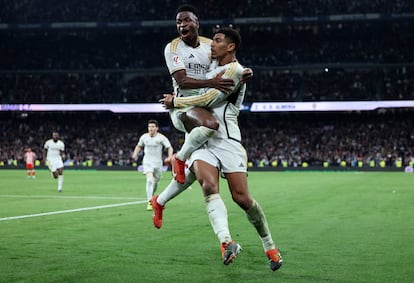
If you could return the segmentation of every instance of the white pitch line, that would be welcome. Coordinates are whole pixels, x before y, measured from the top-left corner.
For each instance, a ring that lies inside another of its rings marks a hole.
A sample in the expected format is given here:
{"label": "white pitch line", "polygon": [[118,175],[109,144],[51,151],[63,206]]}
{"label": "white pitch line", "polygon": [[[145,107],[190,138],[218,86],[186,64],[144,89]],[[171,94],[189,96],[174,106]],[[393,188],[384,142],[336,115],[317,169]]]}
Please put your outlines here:
{"label": "white pitch line", "polygon": [[98,206],[82,208],[66,210],[50,212],[35,214],[25,215],[0,218],[0,221],[12,220],[16,219],[29,218],[41,216],[45,216],[59,214],[69,213],[83,211],[98,209],[115,207],[132,205],[145,203],[148,201],[134,201],[136,202],[131,202],[114,204]]}
{"label": "white pitch line", "polygon": [[130,197],[116,197],[106,196],[108,197],[102,196],[68,196],[62,195],[58,196],[54,195],[0,195],[0,198],[48,198],[61,199],[59,198],[66,199],[115,199],[122,200],[122,199],[126,200],[131,199],[129,200],[143,199],[144,201],[144,198]]}

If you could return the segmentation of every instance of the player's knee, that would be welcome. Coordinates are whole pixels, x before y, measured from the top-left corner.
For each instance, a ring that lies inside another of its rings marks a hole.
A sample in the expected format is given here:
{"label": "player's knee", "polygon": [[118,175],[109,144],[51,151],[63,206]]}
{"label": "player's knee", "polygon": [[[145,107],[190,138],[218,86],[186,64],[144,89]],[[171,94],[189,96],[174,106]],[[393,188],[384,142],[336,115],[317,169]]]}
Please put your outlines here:
{"label": "player's knee", "polygon": [[232,194],[232,198],[235,203],[244,210],[248,210],[252,205],[253,204],[253,200],[247,195],[243,194]]}
{"label": "player's knee", "polygon": [[208,181],[210,180],[203,180],[202,184],[201,182],[201,187],[205,196],[218,193],[218,185],[213,182]]}
{"label": "player's knee", "polygon": [[210,119],[206,119],[204,122],[203,120],[203,126],[204,126],[211,129],[216,130],[219,128],[219,124],[217,120],[214,118]]}

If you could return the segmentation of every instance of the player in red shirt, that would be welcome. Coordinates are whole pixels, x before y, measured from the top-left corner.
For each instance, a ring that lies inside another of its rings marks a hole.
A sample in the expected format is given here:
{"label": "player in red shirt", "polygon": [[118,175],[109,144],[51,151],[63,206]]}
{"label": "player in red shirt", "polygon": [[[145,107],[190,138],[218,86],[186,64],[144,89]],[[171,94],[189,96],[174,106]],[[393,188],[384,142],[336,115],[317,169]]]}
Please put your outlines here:
{"label": "player in red shirt", "polygon": [[26,152],[24,156],[24,159],[26,163],[27,174],[27,178],[30,178],[35,179],[35,171],[34,167],[35,167],[36,154],[32,151],[30,147],[26,149]]}

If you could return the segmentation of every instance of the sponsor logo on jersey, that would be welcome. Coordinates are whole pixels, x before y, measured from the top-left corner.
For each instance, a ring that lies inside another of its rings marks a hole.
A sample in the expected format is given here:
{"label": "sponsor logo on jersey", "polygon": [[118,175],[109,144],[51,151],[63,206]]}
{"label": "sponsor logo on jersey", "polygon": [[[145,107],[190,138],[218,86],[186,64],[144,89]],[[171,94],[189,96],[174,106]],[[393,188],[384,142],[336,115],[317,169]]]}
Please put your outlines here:
{"label": "sponsor logo on jersey", "polygon": [[181,60],[180,60],[179,56],[173,56],[172,61],[173,61],[173,65],[177,66],[181,64]]}
{"label": "sponsor logo on jersey", "polygon": [[191,70],[192,73],[197,74],[204,74],[208,71],[209,67],[209,65],[197,63],[188,63],[188,69]]}

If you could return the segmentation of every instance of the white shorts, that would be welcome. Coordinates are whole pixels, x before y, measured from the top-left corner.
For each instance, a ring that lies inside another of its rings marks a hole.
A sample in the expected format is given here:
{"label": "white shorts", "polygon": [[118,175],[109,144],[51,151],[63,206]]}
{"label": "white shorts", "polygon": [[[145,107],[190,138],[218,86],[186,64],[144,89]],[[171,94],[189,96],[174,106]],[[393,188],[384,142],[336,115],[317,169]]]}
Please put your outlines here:
{"label": "white shorts", "polygon": [[144,162],[143,169],[143,174],[146,175],[148,173],[153,173],[154,178],[159,179],[161,178],[163,170],[162,167],[154,167],[149,165],[145,165],[145,163]]}
{"label": "white shorts", "polygon": [[214,139],[213,138],[214,142],[208,142],[208,146],[199,149],[193,152],[188,162],[190,169],[195,160],[202,160],[219,169],[223,173],[247,172],[247,155],[246,151],[242,145],[238,142],[233,140],[227,139]]}
{"label": "white shorts", "polygon": [[176,108],[170,109],[169,113],[170,115],[171,120],[175,128],[180,131],[185,133],[187,132],[183,123],[180,118],[181,114],[186,112],[191,109],[195,107],[192,106],[188,106],[190,107],[180,108]]}
{"label": "white shorts", "polygon": [[59,169],[64,167],[63,162],[61,158],[54,158],[56,159],[47,160],[48,167],[51,172],[55,172]]}

